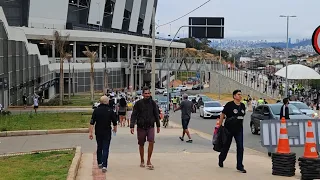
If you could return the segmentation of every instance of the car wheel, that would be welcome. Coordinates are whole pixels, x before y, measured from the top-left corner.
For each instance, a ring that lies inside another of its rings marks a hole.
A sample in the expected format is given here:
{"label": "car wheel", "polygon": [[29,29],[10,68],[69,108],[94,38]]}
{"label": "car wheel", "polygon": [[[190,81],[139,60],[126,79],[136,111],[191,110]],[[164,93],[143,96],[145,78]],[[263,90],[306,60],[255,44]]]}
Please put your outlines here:
{"label": "car wheel", "polygon": [[254,124],[255,123],[251,123],[251,124],[250,128],[251,126],[250,130],[251,128],[251,133],[256,135],[257,133],[258,135],[258,132]]}

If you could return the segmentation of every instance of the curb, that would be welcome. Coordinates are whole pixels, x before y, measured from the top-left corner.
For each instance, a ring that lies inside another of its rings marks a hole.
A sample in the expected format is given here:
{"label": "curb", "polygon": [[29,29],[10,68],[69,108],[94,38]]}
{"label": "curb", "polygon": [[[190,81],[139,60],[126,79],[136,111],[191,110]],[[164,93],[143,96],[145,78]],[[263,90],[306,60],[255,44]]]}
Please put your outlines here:
{"label": "curb", "polygon": [[[212,141],[212,135],[190,128],[189,127],[189,131],[192,133],[199,135],[201,137],[210,141]],[[267,154],[250,148],[244,147],[245,151],[250,153],[260,155],[258,156],[263,156],[269,158]],[[181,128],[182,126],[175,123],[171,121],[168,123],[170,123],[172,127],[177,128]],[[235,151],[237,150],[232,148],[234,147],[231,147],[229,148]]]}
{"label": "curb", "polygon": [[82,154],[82,151],[80,146],[77,146],[76,149],[75,155],[73,159],[70,167],[68,173],[67,180],[76,180],[77,175],[79,167]]}
{"label": "curb", "polygon": [[19,136],[23,136],[40,135],[58,134],[79,133],[88,133],[89,131],[89,129],[87,128],[76,128],[72,129],[64,129],[46,130],[32,130],[14,131],[8,131],[0,132],[0,137],[6,137]]}

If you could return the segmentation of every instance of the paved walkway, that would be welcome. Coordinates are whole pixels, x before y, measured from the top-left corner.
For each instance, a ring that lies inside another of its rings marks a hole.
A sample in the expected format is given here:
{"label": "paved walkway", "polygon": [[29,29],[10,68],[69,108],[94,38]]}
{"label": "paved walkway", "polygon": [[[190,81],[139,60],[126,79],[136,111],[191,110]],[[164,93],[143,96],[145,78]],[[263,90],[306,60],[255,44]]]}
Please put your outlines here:
{"label": "paved walkway", "polygon": [[191,135],[195,143],[189,144],[185,142],[181,142],[178,138],[181,132],[180,128],[161,129],[161,133],[156,136],[156,142],[152,162],[156,169],[152,171],[139,167],[139,156],[136,135],[131,135],[128,128],[119,128],[118,133],[113,137],[110,151],[108,172],[104,175],[97,167],[95,153],[95,141],[90,141],[87,134],[46,135],[40,136],[8,137],[0,138],[0,154],[16,152],[22,152],[45,149],[66,148],[80,145],[83,150],[83,154],[78,175],[77,180],[122,180],[126,179],[135,180],[153,179],[154,180],[166,179],[175,180],[185,179],[190,180],[201,180],[235,178],[239,180],[257,179],[262,180],[279,179],[297,179],[297,177],[289,178],[279,177],[271,175],[271,159],[263,155],[253,151],[245,150],[244,165],[248,172],[247,174],[242,174],[236,171],[235,166],[236,155],[234,145],[231,149],[223,169],[218,167],[217,162],[218,153],[214,152],[210,141],[195,134]]}

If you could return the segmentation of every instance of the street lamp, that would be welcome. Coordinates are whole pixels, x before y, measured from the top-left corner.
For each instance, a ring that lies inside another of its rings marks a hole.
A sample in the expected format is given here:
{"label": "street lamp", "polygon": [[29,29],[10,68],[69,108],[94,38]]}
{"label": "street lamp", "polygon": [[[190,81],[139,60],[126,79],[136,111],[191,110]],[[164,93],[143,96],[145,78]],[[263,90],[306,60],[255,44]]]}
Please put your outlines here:
{"label": "street lamp", "polygon": [[288,95],[288,64],[289,48],[289,19],[292,18],[296,17],[298,16],[290,15],[280,15],[279,17],[288,19],[287,20],[287,36],[286,51],[286,76],[285,74],[286,78],[285,85],[286,85],[285,90],[285,96],[287,99]]}

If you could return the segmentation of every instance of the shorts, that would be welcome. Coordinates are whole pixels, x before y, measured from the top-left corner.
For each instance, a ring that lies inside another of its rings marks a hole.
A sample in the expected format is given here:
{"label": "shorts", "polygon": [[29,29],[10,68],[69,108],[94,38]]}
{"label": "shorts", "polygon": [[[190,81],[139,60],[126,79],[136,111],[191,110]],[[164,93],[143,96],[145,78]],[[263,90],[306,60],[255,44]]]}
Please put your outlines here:
{"label": "shorts", "polygon": [[34,109],[38,109],[38,106],[34,106]]}
{"label": "shorts", "polygon": [[190,118],[186,118],[182,119],[182,127],[184,130],[188,129],[189,121],[190,123]]}
{"label": "shorts", "polygon": [[149,128],[145,129],[141,128],[137,128],[137,135],[138,143],[141,147],[142,146],[145,144],[146,140],[150,143],[154,143],[155,141],[154,142],[155,134],[155,129],[153,128]]}
{"label": "shorts", "polygon": [[121,116],[126,116],[126,112],[118,112],[118,115]]}
{"label": "shorts", "polygon": [[127,119],[131,119],[132,111],[127,111]]}

